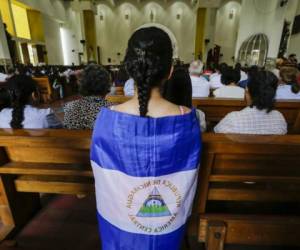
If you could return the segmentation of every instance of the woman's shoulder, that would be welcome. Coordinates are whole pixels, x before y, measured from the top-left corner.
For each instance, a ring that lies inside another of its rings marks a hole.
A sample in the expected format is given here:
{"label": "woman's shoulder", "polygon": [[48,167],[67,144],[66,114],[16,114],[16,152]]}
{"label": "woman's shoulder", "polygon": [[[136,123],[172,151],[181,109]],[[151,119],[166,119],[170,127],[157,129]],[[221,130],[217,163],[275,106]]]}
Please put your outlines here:
{"label": "woman's shoulder", "polygon": [[52,112],[51,109],[52,108],[40,108],[28,105],[27,105],[24,110],[25,116],[39,115],[43,115],[47,116],[48,115]]}

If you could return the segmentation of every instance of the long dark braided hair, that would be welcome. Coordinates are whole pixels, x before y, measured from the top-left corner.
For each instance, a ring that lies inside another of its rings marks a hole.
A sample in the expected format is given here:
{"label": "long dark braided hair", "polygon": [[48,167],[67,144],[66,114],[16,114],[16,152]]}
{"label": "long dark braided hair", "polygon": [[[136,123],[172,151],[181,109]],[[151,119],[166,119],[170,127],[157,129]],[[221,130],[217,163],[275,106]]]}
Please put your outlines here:
{"label": "long dark braided hair", "polygon": [[140,115],[144,117],[147,115],[148,109],[148,104],[150,97],[151,90],[156,87],[161,87],[170,72],[172,65],[172,60],[173,52],[172,43],[167,33],[160,29],[155,27],[151,27],[147,28],[143,28],[136,31],[129,40],[127,51],[125,58],[125,66],[128,73],[134,80],[136,85],[137,85]]}
{"label": "long dark braided hair", "polygon": [[12,119],[10,124],[12,128],[16,129],[20,129],[23,128],[22,121],[23,123],[24,117],[24,111],[25,105],[31,104],[32,96],[33,93],[37,93],[38,92],[36,83],[31,77],[24,75],[13,75],[8,81],[8,89],[10,96],[11,100],[12,114]]}

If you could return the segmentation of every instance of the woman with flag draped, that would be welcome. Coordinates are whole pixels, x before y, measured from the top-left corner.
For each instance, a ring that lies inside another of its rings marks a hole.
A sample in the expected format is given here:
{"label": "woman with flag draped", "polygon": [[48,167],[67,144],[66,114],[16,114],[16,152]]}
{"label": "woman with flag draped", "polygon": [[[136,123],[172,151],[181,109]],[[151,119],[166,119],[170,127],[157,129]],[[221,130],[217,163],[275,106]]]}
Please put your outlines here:
{"label": "woman with flag draped", "polygon": [[192,204],[196,189],[201,147],[201,134],[195,110],[173,104],[162,98],[161,91],[164,83],[172,74],[172,59],[173,53],[171,41],[167,33],[158,28],[151,27],[137,30],[129,40],[125,61],[126,70],[135,83],[135,96],[127,102],[110,108],[103,108],[98,116],[94,129],[91,150],[91,162],[95,179],[96,198],[102,250],[179,250],[184,233],[186,221],[191,213]]}

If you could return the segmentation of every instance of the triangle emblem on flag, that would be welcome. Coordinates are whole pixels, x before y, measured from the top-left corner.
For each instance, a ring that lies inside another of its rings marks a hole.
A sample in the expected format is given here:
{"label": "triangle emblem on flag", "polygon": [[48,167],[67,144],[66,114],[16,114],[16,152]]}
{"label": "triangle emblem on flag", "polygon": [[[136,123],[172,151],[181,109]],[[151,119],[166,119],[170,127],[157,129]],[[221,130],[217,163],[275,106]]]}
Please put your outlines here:
{"label": "triangle emblem on flag", "polygon": [[154,188],[147,198],[144,202],[137,215],[135,216],[140,217],[158,217],[171,216],[171,214],[168,208],[168,207],[164,201],[157,188],[158,187],[154,187]]}

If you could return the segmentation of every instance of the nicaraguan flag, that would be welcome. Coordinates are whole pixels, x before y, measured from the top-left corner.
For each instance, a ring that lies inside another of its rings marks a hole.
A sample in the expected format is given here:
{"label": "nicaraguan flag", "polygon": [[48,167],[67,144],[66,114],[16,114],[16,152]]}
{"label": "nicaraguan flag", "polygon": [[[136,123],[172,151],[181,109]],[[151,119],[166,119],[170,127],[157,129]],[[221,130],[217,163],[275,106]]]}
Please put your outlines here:
{"label": "nicaraguan flag", "polygon": [[91,149],[91,159],[95,180],[96,196],[98,216],[102,246],[102,250],[179,250],[187,219],[190,214],[197,183],[197,178],[201,145],[201,135],[198,121],[194,109],[190,114],[158,118],[145,118],[118,112],[103,107],[95,125]]}

